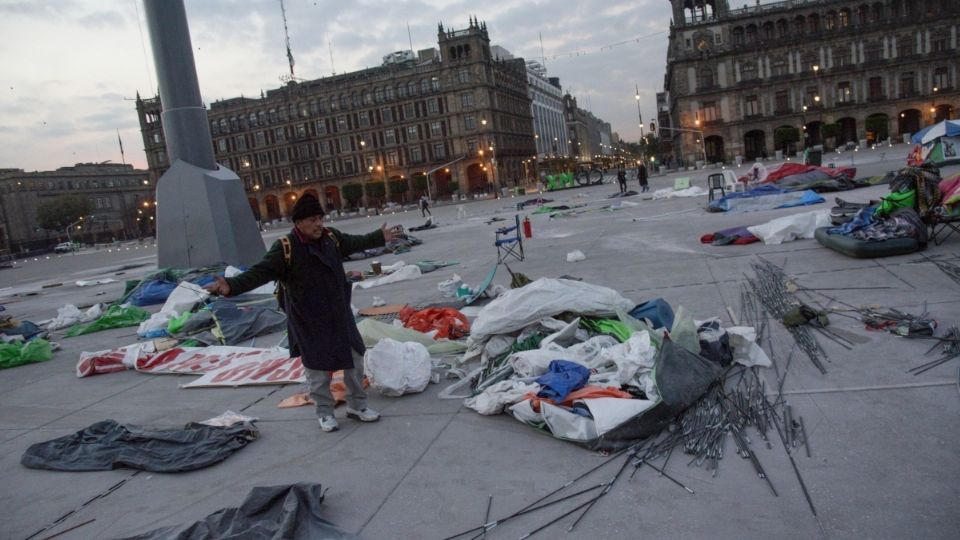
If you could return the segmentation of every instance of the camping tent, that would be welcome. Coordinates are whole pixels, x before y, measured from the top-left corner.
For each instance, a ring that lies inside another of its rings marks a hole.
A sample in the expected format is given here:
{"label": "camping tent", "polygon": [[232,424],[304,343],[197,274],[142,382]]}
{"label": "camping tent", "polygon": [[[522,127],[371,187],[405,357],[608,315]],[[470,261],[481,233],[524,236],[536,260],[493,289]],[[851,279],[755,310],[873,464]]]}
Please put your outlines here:
{"label": "camping tent", "polygon": [[931,162],[939,166],[960,163],[960,120],[946,120],[921,130],[914,134],[911,140],[914,144],[920,144],[922,157],[924,162]]}

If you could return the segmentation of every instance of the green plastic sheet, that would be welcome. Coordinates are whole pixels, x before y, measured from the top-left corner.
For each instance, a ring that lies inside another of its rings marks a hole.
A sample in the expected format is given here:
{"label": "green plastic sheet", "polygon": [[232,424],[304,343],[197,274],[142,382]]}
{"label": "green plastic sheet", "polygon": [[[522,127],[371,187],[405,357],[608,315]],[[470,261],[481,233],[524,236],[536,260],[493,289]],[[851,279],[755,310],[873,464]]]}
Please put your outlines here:
{"label": "green plastic sheet", "polygon": [[168,322],[167,331],[169,335],[175,335],[181,331],[185,323],[189,320],[193,313],[188,311],[178,316],[173,318]]}
{"label": "green plastic sheet", "polygon": [[916,189],[912,189],[902,192],[892,192],[882,198],[880,206],[876,209],[875,214],[879,217],[890,215],[895,210],[901,208],[916,208]]}
{"label": "green plastic sheet", "polygon": [[66,334],[67,337],[73,337],[87,334],[109,329],[133,326],[137,325],[150,317],[149,312],[140,308],[133,306],[129,306],[111,305],[101,317],[90,323],[73,326]]}
{"label": "green plastic sheet", "polygon": [[612,336],[622,343],[627,341],[634,332],[632,328],[620,320],[606,319],[594,319],[582,318],[580,322],[580,326],[594,332]]}
{"label": "green plastic sheet", "polygon": [[22,343],[0,343],[0,369],[4,369],[32,363],[47,361],[52,358],[52,349],[50,343],[43,339],[38,338]]}

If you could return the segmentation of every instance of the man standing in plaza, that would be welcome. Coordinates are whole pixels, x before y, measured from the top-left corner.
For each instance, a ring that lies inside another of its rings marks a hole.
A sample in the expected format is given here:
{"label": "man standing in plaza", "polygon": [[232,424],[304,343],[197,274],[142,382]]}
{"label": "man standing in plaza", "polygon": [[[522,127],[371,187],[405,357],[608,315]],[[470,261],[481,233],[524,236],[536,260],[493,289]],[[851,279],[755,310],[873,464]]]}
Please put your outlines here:
{"label": "man standing in plaza", "polygon": [[430,212],[429,205],[429,200],[425,194],[421,196],[419,201],[422,217],[426,217],[427,214],[430,214],[432,217],[432,212]]}
{"label": "man standing in plaza", "polygon": [[648,173],[645,165],[642,161],[638,166],[637,175],[641,189],[641,192],[645,192],[649,191],[648,177]]}
{"label": "man standing in plaza", "polygon": [[334,401],[329,386],[333,371],[343,370],[347,396],[346,416],[364,422],[373,422],[379,420],[379,413],[367,406],[367,396],[363,384],[363,353],[365,349],[351,310],[351,286],[346,277],[342,261],[345,256],[355,252],[382,246],[404,234],[401,226],[389,227],[385,224],[378,230],[366,235],[348,235],[323,225],[324,212],[317,198],[306,193],[295,204],[291,217],[295,227],[284,237],[276,241],[262,260],[248,270],[232,278],[217,277],[206,289],[212,293],[227,296],[238,295],[272,281],[279,281],[282,293],[279,299],[286,314],[291,357],[301,356],[311,396],[315,403],[322,431],[336,431],[339,426],[334,416]]}

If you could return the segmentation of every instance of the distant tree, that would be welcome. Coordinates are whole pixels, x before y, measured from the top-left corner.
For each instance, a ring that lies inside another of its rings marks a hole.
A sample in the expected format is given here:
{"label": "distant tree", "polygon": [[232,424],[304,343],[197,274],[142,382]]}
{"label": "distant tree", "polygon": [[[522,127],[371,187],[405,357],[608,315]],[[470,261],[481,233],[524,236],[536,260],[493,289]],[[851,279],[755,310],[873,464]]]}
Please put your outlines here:
{"label": "distant tree", "polygon": [[420,193],[425,192],[427,188],[427,177],[424,175],[417,175],[412,178],[413,186],[415,192]]}
{"label": "distant tree", "polygon": [[824,124],[821,129],[821,133],[822,137],[827,138],[835,137],[839,135],[841,130],[839,124],[835,123],[829,124]]}
{"label": "distant tree", "polygon": [[363,185],[356,183],[348,183],[343,186],[341,191],[343,198],[347,201],[350,206],[355,206],[357,202],[362,198],[363,192]]}
{"label": "distant tree", "polygon": [[390,190],[391,194],[394,199],[398,199],[402,201],[405,193],[409,191],[409,185],[406,179],[394,179],[390,181]]}
{"label": "distant tree", "polygon": [[385,194],[385,184],[381,181],[373,181],[364,185],[364,189],[368,198],[373,198],[378,199],[382,198]]}
{"label": "distant tree", "polygon": [[90,214],[92,207],[88,199],[74,195],[61,195],[38,205],[36,212],[37,221],[40,227],[50,230],[61,230],[79,219]]}
{"label": "distant tree", "polygon": [[799,131],[796,127],[790,126],[780,126],[774,132],[774,147],[777,149],[786,151],[791,143],[795,143],[799,141]]}

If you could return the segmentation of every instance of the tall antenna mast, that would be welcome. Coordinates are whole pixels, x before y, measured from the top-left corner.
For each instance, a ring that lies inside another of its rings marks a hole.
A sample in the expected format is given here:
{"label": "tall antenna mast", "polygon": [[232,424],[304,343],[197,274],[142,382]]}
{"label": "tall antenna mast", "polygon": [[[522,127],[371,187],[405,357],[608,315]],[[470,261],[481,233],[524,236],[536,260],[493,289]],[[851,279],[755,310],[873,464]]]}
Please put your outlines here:
{"label": "tall antenna mast", "polygon": [[409,43],[410,51],[413,51],[411,31],[410,32],[409,22],[407,22],[408,39]]}
{"label": "tall antenna mast", "polygon": [[332,75],[336,75],[334,60],[334,58],[332,50],[332,42],[328,42],[328,46],[331,64]]}
{"label": "tall antenna mast", "polygon": [[289,76],[291,81],[295,79],[294,66],[295,64],[291,49],[287,21],[285,11],[284,0],[279,0],[281,9],[284,29],[286,50],[290,72]]}
{"label": "tall antenna mast", "polygon": [[542,32],[540,32],[539,35],[540,44],[541,48],[541,56],[542,64],[546,69],[546,64],[544,50],[542,36]]}

